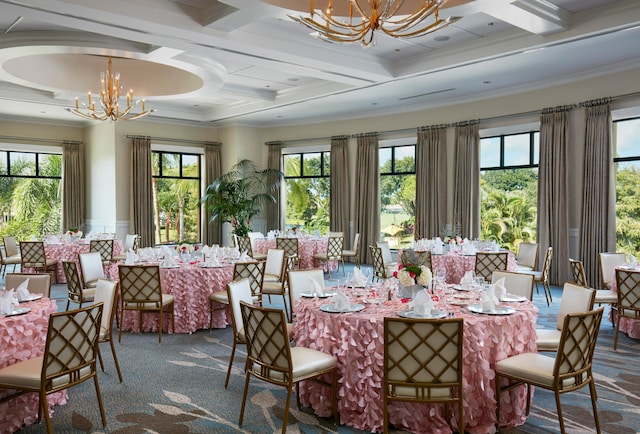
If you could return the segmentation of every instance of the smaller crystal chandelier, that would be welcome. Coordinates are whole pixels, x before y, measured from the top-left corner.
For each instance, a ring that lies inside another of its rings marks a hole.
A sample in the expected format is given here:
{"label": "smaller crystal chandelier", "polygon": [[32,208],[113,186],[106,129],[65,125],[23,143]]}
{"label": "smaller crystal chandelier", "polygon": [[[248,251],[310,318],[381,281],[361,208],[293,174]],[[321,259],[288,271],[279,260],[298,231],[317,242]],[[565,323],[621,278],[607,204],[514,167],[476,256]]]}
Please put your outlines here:
{"label": "smaller crystal chandelier", "polygon": [[[289,15],[293,20],[306,26],[316,32],[315,36],[328,42],[349,43],[360,42],[362,46],[367,47],[375,44],[374,36],[376,31],[381,31],[389,36],[396,38],[412,38],[422,36],[443,28],[461,19],[461,17],[449,17],[445,19],[439,19],[439,10],[447,0],[342,0],[349,2],[349,17],[333,17],[333,3],[340,0],[327,0],[327,6],[325,10],[315,9],[314,0],[310,0],[310,17],[293,16]],[[414,6],[413,12],[407,14],[399,10],[406,4],[407,8]],[[426,18],[433,15],[435,21],[421,25]]]}
{"label": "smaller crystal chandelier", "polygon": [[[75,108],[64,108],[68,111],[86,119],[103,121],[109,119],[113,121],[124,120],[135,120],[146,116],[155,111],[155,109],[145,110],[145,99],[134,101],[133,91],[131,88],[126,95],[126,107],[121,110],[119,105],[120,93],[122,87],[120,84],[120,73],[112,73],[112,58],[109,57],[107,71],[100,74],[101,80],[101,88],[99,94],[100,109],[96,110],[95,102],[92,98],[91,92],[88,92],[87,98],[87,102],[80,105],[78,97],[75,98]],[[141,113],[130,114],[131,110],[141,101]]]}

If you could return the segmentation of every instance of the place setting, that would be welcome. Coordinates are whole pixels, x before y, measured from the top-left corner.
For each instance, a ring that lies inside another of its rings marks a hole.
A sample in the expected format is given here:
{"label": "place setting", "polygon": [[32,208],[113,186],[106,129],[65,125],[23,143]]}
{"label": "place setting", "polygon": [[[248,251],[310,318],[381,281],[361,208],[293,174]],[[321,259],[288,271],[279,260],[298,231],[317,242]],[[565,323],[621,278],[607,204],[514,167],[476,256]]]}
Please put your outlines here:
{"label": "place setting", "polygon": [[442,309],[437,309],[430,294],[425,290],[423,290],[418,292],[412,301],[408,305],[409,309],[402,310],[397,312],[397,315],[404,318],[423,319],[440,319],[449,316],[449,311]]}
{"label": "place setting", "polygon": [[320,310],[327,313],[350,313],[357,312],[361,311],[365,309],[365,305],[360,303],[351,303],[351,301],[346,295],[341,292],[337,292],[330,300],[330,303],[321,305]]}

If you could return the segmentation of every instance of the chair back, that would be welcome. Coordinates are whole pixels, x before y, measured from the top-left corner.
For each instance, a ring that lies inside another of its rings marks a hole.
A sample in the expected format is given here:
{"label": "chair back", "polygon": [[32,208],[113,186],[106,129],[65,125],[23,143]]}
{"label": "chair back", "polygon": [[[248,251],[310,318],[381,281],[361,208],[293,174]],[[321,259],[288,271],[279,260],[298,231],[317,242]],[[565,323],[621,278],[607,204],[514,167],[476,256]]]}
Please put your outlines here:
{"label": "chair back", "polygon": [[632,270],[616,269],[616,277],[618,301],[618,308],[619,314],[623,316],[634,317],[640,319],[640,271],[636,270]]}
{"label": "chair back", "polygon": [[486,281],[490,281],[493,271],[507,271],[508,256],[508,252],[476,252],[475,275],[482,276]]}
{"label": "chair back", "polygon": [[284,311],[280,309],[265,308],[241,302],[240,306],[247,347],[247,366],[256,377],[274,383],[284,385],[290,384],[292,377],[292,368],[289,338],[287,331]]}
{"label": "chair back", "polygon": [[126,253],[129,251],[132,251],[137,252],[139,245],[138,247],[139,241],[139,236],[136,234],[127,234],[125,238],[123,249],[123,252]]}
{"label": "chair back", "polygon": [[247,256],[248,255],[252,257],[253,256],[251,240],[248,236],[241,236],[235,235],[236,244],[240,253],[245,252],[247,252]]}
{"label": "chair back", "polygon": [[158,265],[118,265],[119,273],[122,303],[125,304],[137,304],[139,308],[144,308],[146,304],[152,303],[151,309],[159,310],[162,302],[162,293],[160,273]]}
{"label": "chair back", "polygon": [[72,261],[63,261],[63,268],[67,284],[68,291],[68,295],[69,299],[77,303],[81,303],[83,296],[83,286],[82,282],[76,262]]}
{"label": "chair back", "polygon": [[508,293],[521,296],[527,298],[530,302],[532,300],[534,281],[534,274],[528,274],[504,271],[493,271],[492,276],[491,283],[495,283],[502,278],[506,279],[504,285]]}
{"label": "chair back", "polygon": [[20,241],[20,249],[22,261],[22,268],[41,268],[46,266],[46,258],[44,244],[42,241]]}
{"label": "chair back", "polygon": [[227,292],[232,314],[232,324],[235,336],[239,337],[243,334],[239,332],[243,331],[243,322],[240,307],[240,302],[245,302],[249,304],[253,304],[252,295],[249,279],[240,279],[242,280],[233,281],[227,284]]}
{"label": "chair back", "polygon": [[575,260],[573,259],[569,259],[570,264],[572,272],[573,283],[579,286],[587,287],[586,277],[582,261]]}
{"label": "chair back", "polygon": [[376,243],[377,247],[381,249],[381,253],[384,266],[386,266],[394,262],[393,260],[388,242],[378,242]]}
{"label": "chair back", "polygon": [[340,231],[331,231],[327,233],[327,237],[342,237],[344,236],[344,232]]}
{"label": "chair back", "polygon": [[234,265],[233,280],[235,281],[243,279],[248,279],[250,285],[252,296],[261,298],[261,290],[264,276],[265,262],[236,262]]}
{"label": "chair back", "polygon": [[550,271],[551,263],[553,256],[553,247],[549,246],[551,247],[548,247],[545,255],[545,259],[543,265],[541,273],[542,273],[541,278],[541,282],[546,283],[548,283],[549,279],[549,275]]}
{"label": "chair back", "polygon": [[374,275],[377,279],[385,279],[387,278],[385,265],[384,264],[381,247],[369,246],[370,254],[372,260]]}
{"label": "chair back", "polygon": [[570,313],[565,316],[562,328],[562,333],[554,365],[554,376],[557,380],[559,391],[566,391],[579,388],[593,380],[591,366],[604,308],[598,309],[582,313]]}
{"label": "chair back", "polygon": [[90,240],[90,247],[89,252],[98,252],[103,262],[110,262],[113,255],[113,239],[101,239],[97,240]]}
{"label": "chair back", "polygon": [[3,239],[4,248],[6,257],[9,257],[18,255],[19,253],[16,240],[13,236],[4,236]]}
{"label": "chair back", "polygon": [[99,279],[104,279],[105,276],[102,257],[100,253],[95,251],[93,252],[80,253],[78,256],[81,270],[81,274],[85,285],[88,283],[97,281]]}
{"label": "chair back", "polygon": [[323,289],[325,284],[324,279],[324,271],[321,269],[307,269],[305,270],[290,270],[288,273],[289,297],[290,301],[290,306],[293,308],[295,300],[299,299],[302,292],[313,292],[314,286],[313,281],[317,282]]}
{"label": "chair back", "polygon": [[593,309],[595,296],[595,292],[593,289],[573,284],[567,282],[564,284],[557,322],[557,326],[558,330],[562,330],[565,316],[570,313],[582,313],[587,312]]}
{"label": "chair back", "polygon": [[535,270],[538,259],[538,253],[539,247],[538,243],[527,243],[523,242],[519,245],[517,261],[518,266],[530,267]]}
{"label": "chair back", "polygon": [[342,253],[344,246],[344,236],[332,236],[328,238],[327,251],[327,260],[340,260],[342,257]]}
{"label": "chair back", "polygon": [[615,268],[626,263],[626,254],[621,252],[603,252],[599,254],[599,260],[602,288],[606,289],[610,289],[615,279]]}
{"label": "chair back", "polygon": [[268,249],[265,267],[264,274],[274,276],[281,278],[282,276],[284,266],[285,254],[284,250],[280,249]]}
{"label": "chair back", "polygon": [[352,249],[355,253],[355,256],[359,256],[360,252],[360,233],[356,233],[354,237],[354,240]]}
{"label": "chair back", "polygon": [[5,287],[8,289],[16,289],[20,284],[26,280],[28,280],[27,288],[31,294],[41,294],[45,297],[50,298],[51,280],[51,274],[10,273],[7,273],[5,277]]}
{"label": "chair back", "polygon": [[94,304],[103,303],[103,308],[102,317],[100,325],[100,341],[104,341],[111,338],[113,321],[115,314],[115,308],[117,293],[117,282],[100,278],[97,283],[94,300]]}
{"label": "chair back", "polygon": [[284,250],[286,256],[298,256],[298,238],[293,238],[278,237],[276,240],[276,248],[279,249]]}

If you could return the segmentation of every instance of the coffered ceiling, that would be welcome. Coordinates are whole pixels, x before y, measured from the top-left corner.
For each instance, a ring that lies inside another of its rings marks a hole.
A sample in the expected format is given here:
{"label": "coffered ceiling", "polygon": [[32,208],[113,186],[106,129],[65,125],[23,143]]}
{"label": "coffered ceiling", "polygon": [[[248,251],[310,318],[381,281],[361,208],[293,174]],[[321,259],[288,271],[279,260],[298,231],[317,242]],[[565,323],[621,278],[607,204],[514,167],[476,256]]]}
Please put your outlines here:
{"label": "coffered ceiling", "polygon": [[375,47],[330,44],[309,36],[311,31],[289,18],[288,14],[304,14],[289,7],[306,10],[307,0],[0,0],[0,119],[38,119],[63,123],[88,122],[65,111],[77,95],[85,99],[87,91],[98,92],[100,72],[106,70],[108,56],[113,56],[114,70],[121,73],[121,83],[158,111],[150,116],[158,121],[221,126],[232,124],[258,126],[290,125],[405,112],[504,95],[640,67],[640,0],[451,0],[440,16],[458,15],[464,18],[433,34],[405,41],[378,35]]}

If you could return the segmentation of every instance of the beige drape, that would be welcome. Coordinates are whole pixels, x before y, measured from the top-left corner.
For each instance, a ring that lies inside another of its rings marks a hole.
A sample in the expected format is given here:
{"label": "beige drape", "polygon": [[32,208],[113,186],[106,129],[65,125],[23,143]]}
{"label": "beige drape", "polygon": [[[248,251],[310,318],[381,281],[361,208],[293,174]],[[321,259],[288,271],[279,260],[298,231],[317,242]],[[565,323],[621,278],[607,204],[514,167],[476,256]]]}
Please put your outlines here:
{"label": "beige drape", "polygon": [[[267,230],[284,230],[284,214],[282,210],[282,182],[275,189],[269,192],[276,198],[276,203],[267,204],[266,211]],[[269,142],[265,144],[269,147],[268,152],[268,168],[275,170],[282,171],[282,152],[283,142]],[[268,182],[271,183],[273,179],[269,179]]]}
{"label": "beige drape", "polygon": [[600,252],[615,251],[616,245],[615,222],[615,189],[613,179],[612,121],[609,98],[601,100],[591,101],[584,104],[586,108],[585,151],[583,182],[583,198],[580,249],[579,259],[583,261],[587,282],[590,287],[599,287],[600,283],[598,258]]}
{"label": "beige drape", "polygon": [[354,181],[357,185],[355,201],[356,206],[355,213],[354,229],[355,233],[360,233],[360,258],[361,263],[370,262],[368,245],[374,245],[379,240],[380,232],[379,178],[379,160],[378,133],[368,133],[357,136],[357,150],[356,173]]}
{"label": "beige drape", "polygon": [[480,233],[480,191],[479,186],[480,182],[479,141],[479,121],[470,121],[457,124],[455,131],[456,135],[455,146],[455,176],[454,183],[453,226],[460,226],[462,232],[461,236],[471,239],[479,237]]}
{"label": "beige drape", "polygon": [[133,224],[134,232],[140,236],[140,247],[151,247],[155,246],[154,231],[153,195],[152,180],[151,149],[151,141],[149,136],[137,136],[132,139],[132,178]]}
{"label": "beige drape", "polygon": [[72,227],[84,229],[85,189],[83,146],[81,143],[73,142],[64,142],[63,145],[62,204],[62,225],[61,230],[64,231]]}
{"label": "beige drape", "polygon": [[416,148],[416,196],[415,239],[438,237],[446,224],[447,198],[447,152],[446,133],[447,127],[443,125],[418,128]]}
{"label": "beige drape", "polygon": [[350,202],[349,198],[350,186],[348,160],[348,136],[335,136],[331,138],[330,163],[330,230],[336,232],[343,232],[345,241],[345,248],[348,248],[351,238],[349,223],[350,213]]}
{"label": "beige drape", "polygon": [[[221,163],[221,144],[208,143],[204,145],[204,176],[205,186],[209,185],[222,174]],[[221,225],[219,221],[210,222],[212,214],[206,207],[206,204],[203,204],[204,209],[203,213],[204,217],[202,225],[202,242],[207,245],[221,244]]]}
{"label": "beige drape", "polygon": [[[569,113],[573,105],[544,109],[541,118],[538,196],[537,237],[541,252],[545,252],[549,246],[553,247],[553,257],[550,270],[550,284],[562,284],[569,280],[568,229],[568,205],[567,151],[569,140],[569,130],[568,121]],[[544,260],[544,255],[540,255],[540,261]]]}

